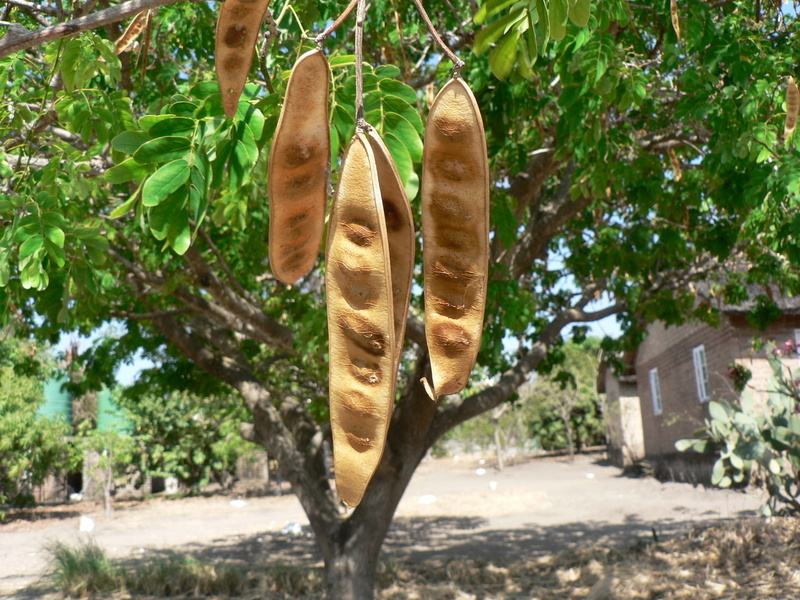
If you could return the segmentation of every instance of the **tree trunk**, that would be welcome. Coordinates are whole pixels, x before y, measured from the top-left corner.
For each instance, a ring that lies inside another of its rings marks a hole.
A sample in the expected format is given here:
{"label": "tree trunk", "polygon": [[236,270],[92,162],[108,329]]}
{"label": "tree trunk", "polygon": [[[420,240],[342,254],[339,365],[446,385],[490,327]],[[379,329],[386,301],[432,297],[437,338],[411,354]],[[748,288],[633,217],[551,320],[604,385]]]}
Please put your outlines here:
{"label": "tree trunk", "polygon": [[371,530],[362,527],[360,531],[347,531],[350,527],[343,527],[339,538],[333,547],[334,553],[325,559],[326,598],[330,600],[370,600],[374,598],[379,553],[386,531]]}
{"label": "tree trunk", "polygon": [[570,419],[571,411],[566,410],[563,406],[560,411],[560,416],[565,426],[568,448],[569,461],[574,462],[574,435]]}
{"label": "tree trunk", "polygon": [[497,469],[502,472],[504,468],[502,436],[502,430],[499,423],[501,416],[505,413],[508,408],[509,404],[503,404],[492,411],[492,421],[494,429],[494,442],[496,451],[497,463]]}

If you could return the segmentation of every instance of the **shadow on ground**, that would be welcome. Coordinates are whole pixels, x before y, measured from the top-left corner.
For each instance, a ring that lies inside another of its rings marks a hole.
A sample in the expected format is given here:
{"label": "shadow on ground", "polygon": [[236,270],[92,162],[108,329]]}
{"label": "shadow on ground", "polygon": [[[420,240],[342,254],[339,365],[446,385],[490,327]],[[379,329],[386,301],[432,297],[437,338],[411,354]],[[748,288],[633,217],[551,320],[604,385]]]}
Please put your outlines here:
{"label": "shadow on ground", "polygon": [[[696,520],[668,519],[652,524],[631,515],[623,523],[579,522],[546,526],[530,523],[525,528],[485,530],[487,521],[480,517],[402,517],[395,519],[383,547],[381,560],[394,559],[418,563],[444,564],[453,560],[468,560],[517,561],[567,550],[574,550],[592,545],[621,549],[666,540],[699,525]],[[322,560],[309,526],[303,526],[298,533],[266,532],[260,535],[218,539],[208,545],[192,544],[169,550],[149,550],[124,562],[131,565],[171,553],[186,553],[207,561],[255,566],[262,564],[320,565]],[[43,598],[42,585],[13,593],[11,600],[28,600]],[[710,515],[705,524],[724,521]],[[741,512],[738,517],[752,516],[750,512]]]}

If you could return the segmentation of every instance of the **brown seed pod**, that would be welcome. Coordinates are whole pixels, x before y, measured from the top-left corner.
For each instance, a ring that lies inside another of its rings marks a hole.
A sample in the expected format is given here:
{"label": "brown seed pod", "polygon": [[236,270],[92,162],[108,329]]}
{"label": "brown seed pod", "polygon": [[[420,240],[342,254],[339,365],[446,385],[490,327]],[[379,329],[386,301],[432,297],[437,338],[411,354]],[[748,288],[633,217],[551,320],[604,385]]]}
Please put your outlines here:
{"label": "brown seed pod", "polygon": [[227,0],[222,3],[217,23],[215,38],[215,67],[222,97],[223,108],[228,118],[233,118],[237,111],[239,99],[244,89],[252,62],[254,49],[263,19],[271,0]]}
{"label": "brown seed pod", "polygon": [[789,77],[787,82],[786,99],[786,115],[784,131],[784,138],[788,138],[794,131],[796,127],[798,118],[798,113],[800,110],[800,93],[793,77]]}
{"label": "brown seed pod", "polygon": [[131,49],[135,41],[147,24],[150,14],[150,10],[146,10],[139,13],[135,16],[121,36],[115,42],[115,54],[118,55]]}
{"label": "brown seed pod", "polygon": [[431,398],[459,392],[465,387],[479,350],[486,299],[489,244],[489,174],[486,142],[482,118],[472,92],[461,78],[453,78],[441,89],[431,108],[426,125],[421,194],[426,335],[431,360],[432,382],[423,381]]}
{"label": "brown seed pod", "polygon": [[392,295],[393,299],[396,360],[392,378],[396,380],[396,375],[402,352],[410,300],[415,254],[415,233],[412,213],[409,201],[389,150],[374,129],[370,129],[368,139],[375,158],[386,226],[391,268]]}
{"label": "brown seed pod", "polygon": [[302,55],[295,65],[287,85],[286,95],[271,149],[268,176],[268,190],[270,209],[269,253],[272,270],[278,279],[291,285],[309,272],[315,264],[323,235],[327,193],[326,193],[330,155],[330,133],[328,119],[330,72],[324,53],[320,50],[312,50]]}
{"label": "brown seed pod", "polygon": [[677,0],[670,0],[670,11],[672,24],[678,40],[679,42],[681,39],[681,33]]}
{"label": "brown seed pod", "polygon": [[326,259],[326,288],[328,308],[329,352],[329,393],[336,485],[343,502],[352,507],[358,504],[382,457],[394,399],[395,334],[388,244],[376,163],[368,139],[360,132],[352,140],[343,157],[339,183],[330,218]]}

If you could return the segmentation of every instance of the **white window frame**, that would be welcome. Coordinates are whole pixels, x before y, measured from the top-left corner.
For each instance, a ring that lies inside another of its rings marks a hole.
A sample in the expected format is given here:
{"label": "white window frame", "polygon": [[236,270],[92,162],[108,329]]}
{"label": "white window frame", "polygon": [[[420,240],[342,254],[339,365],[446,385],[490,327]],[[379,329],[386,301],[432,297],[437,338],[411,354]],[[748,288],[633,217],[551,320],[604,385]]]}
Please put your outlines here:
{"label": "white window frame", "polygon": [[692,350],[698,398],[701,403],[709,402],[709,379],[706,355],[704,345],[701,344]]}
{"label": "white window frame", "polygon": [[663,407],[658,370],[656,367],[649,370],[649,376],[651,396],[653,408],[653,412],[656,417],[663,413]]}

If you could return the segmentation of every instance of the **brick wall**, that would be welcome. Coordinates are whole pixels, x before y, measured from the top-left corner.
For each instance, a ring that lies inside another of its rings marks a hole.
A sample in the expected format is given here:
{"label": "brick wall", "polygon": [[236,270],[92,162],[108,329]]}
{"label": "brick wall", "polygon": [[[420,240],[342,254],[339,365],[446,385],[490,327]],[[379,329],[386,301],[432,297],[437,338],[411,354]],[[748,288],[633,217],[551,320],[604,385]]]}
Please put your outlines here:
{"label": "brick wall", "polygon": [[[800,329],[800,315],[786,315],[762,333],[751,329],[743,316],[734,315],[729,318],[723,316],[721,325],[717,329],[701,323],[666,328],[661,324],[655,324],[650,327],[648,336],[639,349],[636,371],[638,391],[640,395],[645,443],[645,453],[648,458],[662,457],[675,453],[675,440],[689,437],[701,426],[708,415],[708,402],[701,402],[698,396],[693,353],[694,348],[703,344],[707,364],[709,400],[737,400],[739,396],[728,375],[729,365],[734,362],[742,364],[753,372],[750,388],[757,401],[764,402],[771,372],[763,351],[755,356],[751,350],[753,337],[776,341],[780,344],[789,339],[795,339],[795,329]],[[662,415],[655,415],[650,382],[650,371],[657,367],[661,393]],[[800,359],[793,359],[796,365],[800,369]]]}

